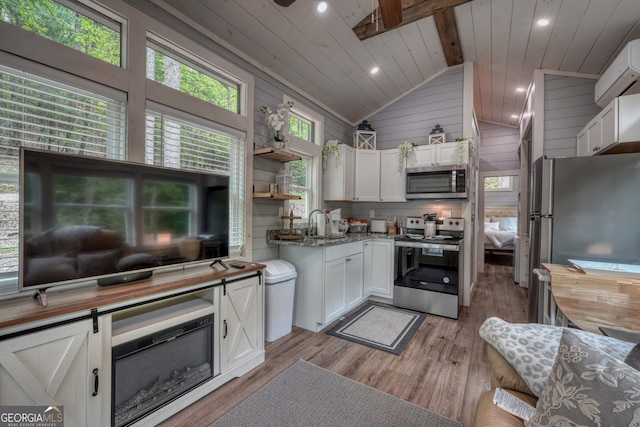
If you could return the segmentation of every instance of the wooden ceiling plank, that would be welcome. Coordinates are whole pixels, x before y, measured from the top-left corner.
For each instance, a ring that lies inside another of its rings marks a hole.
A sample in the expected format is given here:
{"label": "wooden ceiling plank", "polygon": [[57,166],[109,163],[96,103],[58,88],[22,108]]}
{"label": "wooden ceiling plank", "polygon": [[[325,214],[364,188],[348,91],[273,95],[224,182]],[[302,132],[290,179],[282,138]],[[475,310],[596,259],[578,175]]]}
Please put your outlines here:
{"label": "wooden ceiling plank", "polygon": [[[404,0],[402,3],[402,26],[433,15],[435,12],[467,3],[472,0]],[[378,8],[368,15],[362,20],[352,29],[358,38],[362,40],[381,34],[394,28],[387,28],[384,23],[384,19],[378,19],[377,23],[374,21],[376,16],[380,17],[380,9]]]}
{"label": "wooden ceiling plank", "polygon": [[452,8],[448,8],[437,12],[433,15],[448,66],[458,65],[463,63],[462,49],[461,48],[455,18],[454,12]]}

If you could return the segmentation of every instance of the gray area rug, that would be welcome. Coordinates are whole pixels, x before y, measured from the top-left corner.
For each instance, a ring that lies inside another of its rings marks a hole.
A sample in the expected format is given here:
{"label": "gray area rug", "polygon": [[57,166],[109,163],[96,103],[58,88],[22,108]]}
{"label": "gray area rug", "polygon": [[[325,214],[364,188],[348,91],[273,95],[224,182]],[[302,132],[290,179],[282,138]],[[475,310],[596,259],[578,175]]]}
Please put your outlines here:
{"label": "gray area rug", "polygon": [[218,420],[210,427],[271,426],[285,427],[322,426],[380,426],[463,427],[462,423],[436,414],[418,406],[300,359],[293,365]]}
{"label": "gray area rug", "polygon": [[391,307],[370,304],[348,315],[334,327],[330,329],[326,333],[354,342],[398,355],[404,350],[422,323],[426,315],[422,313]]}

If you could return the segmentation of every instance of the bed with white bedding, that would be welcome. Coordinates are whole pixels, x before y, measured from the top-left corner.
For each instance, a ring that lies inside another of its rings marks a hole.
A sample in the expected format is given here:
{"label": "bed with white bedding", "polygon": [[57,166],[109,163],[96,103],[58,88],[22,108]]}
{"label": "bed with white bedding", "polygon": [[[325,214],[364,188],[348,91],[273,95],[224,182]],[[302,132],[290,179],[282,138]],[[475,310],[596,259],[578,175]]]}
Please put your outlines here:
{"label": "bed with white bedding", "polygon": [[485,208],[484,231],[484,241],[485,255],[502,254],[513,255],[515,240],[517,236],[517,216],[515,209],[495,209]]}

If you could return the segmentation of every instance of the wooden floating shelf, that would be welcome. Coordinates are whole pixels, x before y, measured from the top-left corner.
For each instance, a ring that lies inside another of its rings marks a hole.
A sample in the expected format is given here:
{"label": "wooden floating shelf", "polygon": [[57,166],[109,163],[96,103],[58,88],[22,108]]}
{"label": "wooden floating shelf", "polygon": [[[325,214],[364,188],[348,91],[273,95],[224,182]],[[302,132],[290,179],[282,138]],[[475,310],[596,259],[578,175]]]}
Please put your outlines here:
{"label": "wooden floating shelf", "polygon": [[254,199],[263,198],[268,198],[278,200],[298,200],[302,197],[295,195],[278,193],[274,193],[266,192],[264,193],[253,193],[253,197]]}
{"label": "wooden floating shelf", "polygon": [[292,161],[301,160],[301,157],[292,153],[270,147],[263,148],[254,150],[254,156],[259,156],[265,158],[282,162],[287,162]]}

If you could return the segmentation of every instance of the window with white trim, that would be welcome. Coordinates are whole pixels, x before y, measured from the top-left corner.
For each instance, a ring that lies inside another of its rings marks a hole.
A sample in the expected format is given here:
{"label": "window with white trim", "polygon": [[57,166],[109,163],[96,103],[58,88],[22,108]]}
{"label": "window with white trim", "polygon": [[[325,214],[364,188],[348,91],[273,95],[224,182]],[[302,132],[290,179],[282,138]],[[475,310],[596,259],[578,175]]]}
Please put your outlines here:
{"label": "window with white trim", "polygon": [[285,203],[285,211],[289,212],[293,208],[295,216],[303,217],[299,222],[306,222],[311,211],[321,206],[321,165],[323,130],[324,119],[322,115],[286,96],[282,102],[293,102],[288,122],[288,143],[290,151],[301,156],[301,160],[290,162],[285,166],[291,174],[291,193],[300,196],[301,200],[290,200]]}
{"label": "window with white trim", "polygon": [[102,8],[96,7],[92,9],[81,4],[64,1],[58,2],[51,0],[40,0],[36,1],[6,1],[0,2],[0,19],[28,31],[116,66],[122,66],[122,24],[119,17]]}
{"label": "window with white trim", "polygon": [[[18,282],[19,254],[19,177],[20,147],[24,147],[115,159],[124,159],[125,153],[126,112],[125,95],[110,89],[97,87],[95,93],[36,75],[0,65],[0,156],[0,293],[15,290]],[[98,94],[107,92],[109,96]]]}
{"label": "window with white trim", "polygon": [[244,207],[245,139],[243,135],[215,124],[201,121],[197,124],[192,116],[190,121],[177,111],[161,112],[165,107],[150,103],[146,113],[145,163],[189,170],[209,172],[229,176],[230,205],[229,220],[229,246],[230,255],[240,255],[244,241],[246,212]]}
{"label": "window with white trim", "polygon": [[491,177],[485,177],[484,186],[486,191],[513,191],[513,183],[512,176],[493,176]]}

